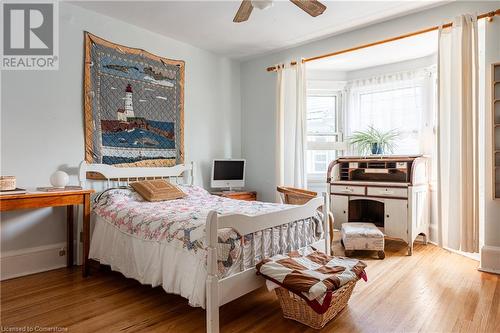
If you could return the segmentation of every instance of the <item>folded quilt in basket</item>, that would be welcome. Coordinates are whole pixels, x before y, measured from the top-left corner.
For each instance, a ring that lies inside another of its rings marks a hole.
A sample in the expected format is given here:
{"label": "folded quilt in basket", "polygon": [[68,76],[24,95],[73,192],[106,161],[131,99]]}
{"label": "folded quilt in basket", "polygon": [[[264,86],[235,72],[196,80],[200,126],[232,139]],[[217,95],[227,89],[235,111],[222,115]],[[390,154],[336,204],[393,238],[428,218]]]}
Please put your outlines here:
{"label": "folded quilt in basket", "polygon": [[296,251],[289,252],[285,255],[277,255],[270,258],[266,258],[256,265],[257,273],[269,280],[285,288],[304,299],[317,313],[324,313],[328,308],[332,300],[332,293],[346,284],[351,281],[356,282],[360,277],[366,281],[366,274],[364,270],[366,264],[359,260],[342,257],[336,257],[327,255],[311,247],[307,247]]}

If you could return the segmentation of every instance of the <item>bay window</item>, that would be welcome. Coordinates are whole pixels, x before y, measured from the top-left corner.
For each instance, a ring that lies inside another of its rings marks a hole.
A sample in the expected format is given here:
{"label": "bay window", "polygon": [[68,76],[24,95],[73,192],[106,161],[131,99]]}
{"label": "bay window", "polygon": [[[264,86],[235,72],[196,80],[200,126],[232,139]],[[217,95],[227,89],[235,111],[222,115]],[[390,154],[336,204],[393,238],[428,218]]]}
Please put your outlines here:
{"label": "bay window", "polygon": [[355,155],[360,154],[348,145],[348,139],[355,131],[364,131],[371,127],[384,132],[394,130],[400,134],[395,141],[395,148],[392,154],[398,155],[431,154],[435,138],[433,133],[434,129],[436,101],[436,84],[435,65],[427,68],[397,73],[391,73],[363,79],[344,82],[337,84],[337,90],[309,89],[307,99],[307,144],[306,161],[308,181],[317,182],[326,180],[326,174],[329,163],[342,155]]}

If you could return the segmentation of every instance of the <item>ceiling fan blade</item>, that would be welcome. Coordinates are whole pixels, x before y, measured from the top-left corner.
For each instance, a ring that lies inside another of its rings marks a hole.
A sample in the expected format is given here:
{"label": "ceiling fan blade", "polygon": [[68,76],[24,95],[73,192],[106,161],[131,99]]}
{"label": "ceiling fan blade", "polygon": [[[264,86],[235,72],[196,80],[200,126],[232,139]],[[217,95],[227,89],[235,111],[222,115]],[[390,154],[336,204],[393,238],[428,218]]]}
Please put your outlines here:
{"label": "ceiling fan blade", "polygon": [[253,9],[253,4],[252,6],[251,0],[243,0],[233,20],[233,22],[239,23],[242,22],[247,21]]}
{"label": "ceiling fan blade", "polygon": [[326,10],[326,6],[316,0],[290,0],[290,1],[313,17],[320,15]]}

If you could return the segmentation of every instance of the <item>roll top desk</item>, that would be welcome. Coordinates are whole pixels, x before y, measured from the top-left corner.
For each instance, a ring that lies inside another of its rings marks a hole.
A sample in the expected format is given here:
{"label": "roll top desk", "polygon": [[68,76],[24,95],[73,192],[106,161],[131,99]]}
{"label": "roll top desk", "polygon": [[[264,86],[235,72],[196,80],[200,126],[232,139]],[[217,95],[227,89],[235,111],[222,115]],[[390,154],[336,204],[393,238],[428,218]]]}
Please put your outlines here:
{"label": "roll top desk", "polygon": [[429,232],[429,225],[430,211],[429,207],[428,168],[427,158],[420,156],[371,156],[369,157],[343,157],[331,162],[328,169],[327,179],[330,198],[330,206],[335,219],[335,228],[340,230],[342,223],[357,222],[368,222],[373,223],[383,231],[386,237],[400,239],[408,243],[408,255],[412,254],[414,241],[419,234],[423,235],[425,243]]}

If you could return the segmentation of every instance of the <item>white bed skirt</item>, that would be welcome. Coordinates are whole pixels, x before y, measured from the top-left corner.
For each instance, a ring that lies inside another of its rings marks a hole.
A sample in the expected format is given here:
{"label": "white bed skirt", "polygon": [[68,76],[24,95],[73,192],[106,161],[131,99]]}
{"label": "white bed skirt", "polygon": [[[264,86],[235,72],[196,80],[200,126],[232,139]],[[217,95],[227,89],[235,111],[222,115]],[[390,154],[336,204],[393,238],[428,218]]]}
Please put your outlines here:
{"label": "white bed skirt", "polygon": [[205,283],[207,275],[206,263],[202,261],[191,252],[174,247],[169,244],[139,239],[124,233],[100,217],[95,215],[95,226],[92,238],[89,257],[98,261],[102,264],[109,265],[112,270],[121,272],[125,277],[135,279],[142,284],[148,284],[154,287],[161,285],[166,292],[180,295],[188,300],[191,306],[205,308],[205,298],[206,288]]}
{"label": "white bed skirt", "polygon": [[[93,213],[95,223],[90,248],[89,258],[97,260],[102,264],[109,265],[112,270],[121,272],[125,277],[135,279],[142,284],[148,284],[154,287],[161,285],[166,292],[180,295],[188,300],[191,306],[205,308],[206,296],[206,280],[207,276],[206,261],[200,256],[188,250],[178,248],[167,242],[160,242],[141,239],[123,232],[100,216]],[[252,267],[263,258],[281,252],[283,247],[293,250],[309,245],[323,244],[314,236],[316,227],[312,220],[304,220],[300,222],[292,222],[290,228],[286,225],[279,227],[273,228],[271,238],[271,228],[254,234],[255,252],[250,242],[246,243],[241,251],[230,267],[225,268],[222,278],[240,272],[244,269]],[[227,253],[221,255],[222,259],[227,257]],[[260,245],[263,237],[264,245]]]}

